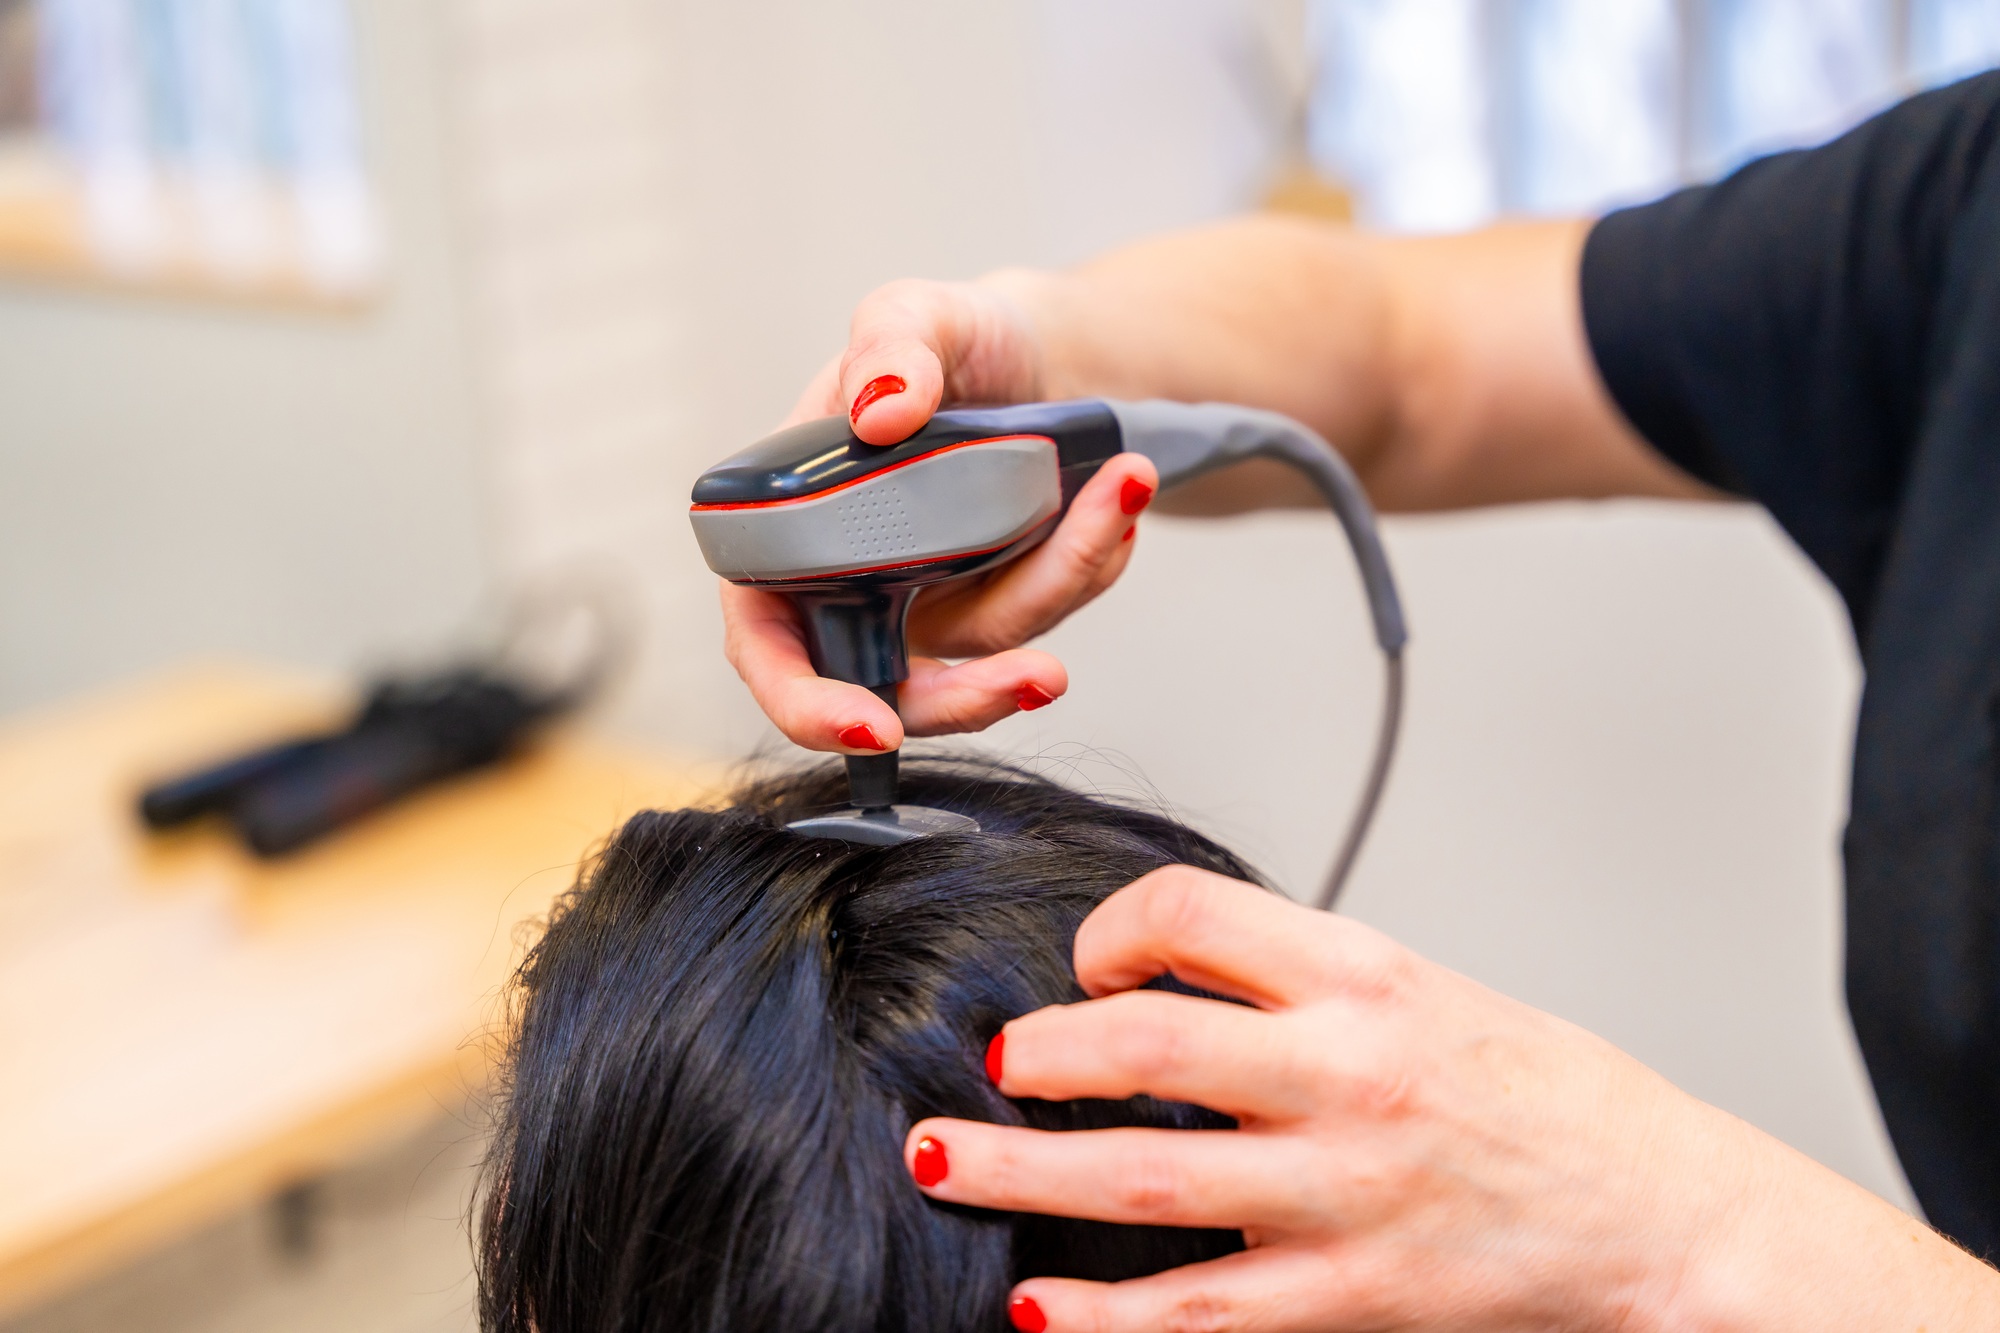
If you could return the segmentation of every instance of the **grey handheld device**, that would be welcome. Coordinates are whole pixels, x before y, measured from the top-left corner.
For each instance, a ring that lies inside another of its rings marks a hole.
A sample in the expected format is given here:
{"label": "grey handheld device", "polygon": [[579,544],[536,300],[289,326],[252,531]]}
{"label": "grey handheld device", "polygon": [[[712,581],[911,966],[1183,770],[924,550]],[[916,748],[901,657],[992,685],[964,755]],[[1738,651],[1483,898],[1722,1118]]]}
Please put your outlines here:
{"label": "grey handheld device", "polygon": [[[979,574],[1023,555],[1048,536],[1085,482],[1110,458],[1127,449],[1153,459],[1164,489],[1252,457],[1274,458],[1301,471],[1324,497],[1348,535],[1388,672],[1381,724],[1368,778],[1320,900],[1330,907],[1354,862],[1385,785],[1400,723],[1405,625],[1395,583],[1365,494],[1340,455],[1311,430],[1283,415],[1230,405],[1088,400],[943,411],[903,443],[879,447],[858,440],[843,417],[829,417],[780,432],[704,472],[694,486],[691,521],[709,567],[729,581],[788,594],[800,610],[811,661],[820,675],[863,685],[895,708],[897,685],[909,675],[904,624],[921,588]],[[852,805],[787,826],[803,834],[885,844],[940,833],[976,833],[978,824],[961,814],[896,803],[898,754],[847,757]]]}

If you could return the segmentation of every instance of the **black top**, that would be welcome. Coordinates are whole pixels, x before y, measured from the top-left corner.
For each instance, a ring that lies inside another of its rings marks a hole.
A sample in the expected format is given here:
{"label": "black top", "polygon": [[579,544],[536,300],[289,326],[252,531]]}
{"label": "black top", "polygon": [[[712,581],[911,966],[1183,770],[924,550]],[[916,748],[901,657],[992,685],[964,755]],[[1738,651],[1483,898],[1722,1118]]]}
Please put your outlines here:
{"label": "black top", "polygon": [[1992,834],[2000,813],[2000,194],[2000,72],[1911,99],[1827,146],[1756,161],[1725,181],[1606,217],[1590,235],[1581,272],[1584,315],[1597,365],[1627,418],[1667,457],[1699,478],[1762,502],[1841,592],[1856,627],[1867,675],[1857,738],[1850,823],[1846,834],[1848,1002],[1887,1123],[1910,1180],[1934,1224],[1986,1257],[2000,1253],[2000,842]]}

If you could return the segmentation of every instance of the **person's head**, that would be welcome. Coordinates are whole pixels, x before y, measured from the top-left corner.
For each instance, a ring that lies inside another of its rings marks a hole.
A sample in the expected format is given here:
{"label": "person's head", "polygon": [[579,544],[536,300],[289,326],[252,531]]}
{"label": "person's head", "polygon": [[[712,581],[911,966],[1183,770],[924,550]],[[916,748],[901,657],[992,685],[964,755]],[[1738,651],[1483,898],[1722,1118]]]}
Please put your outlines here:
{"label": "person's head", "polygon": [[1017,773],[960,764],[916,764],[905,770],[904,798],[973,815],[983,832],[873,848],[786,833],[784,820],[845,799],[839,768],[816,769],[750,786],[729,809],[642,813],[620,830],[555,914],[519,974],[503,1098],[480,1205],[480,1310],[488,1333],[874,1333],[1002,1330],[1010,1284],[1029,1275],[1127,1279],[1240,1249],[1240,1234],[1075,1222],[954,1207],[925,1199],[904,1168],[903,1140],[914,1121],[937,1114],[1059,1130],[1128,1125],[1218,1129],[1231,1123],[1208,1110],[1154,1101],[1055,1103],[1003,1098],[982,1070],[985,1046],[1008,1020],[1048,1004],[1081,1000],[1071,967],[1072,935],[1092,907],[1152,868],[1180,862],[1253,879],[1231,854],[1167,818],[1099,801]]}

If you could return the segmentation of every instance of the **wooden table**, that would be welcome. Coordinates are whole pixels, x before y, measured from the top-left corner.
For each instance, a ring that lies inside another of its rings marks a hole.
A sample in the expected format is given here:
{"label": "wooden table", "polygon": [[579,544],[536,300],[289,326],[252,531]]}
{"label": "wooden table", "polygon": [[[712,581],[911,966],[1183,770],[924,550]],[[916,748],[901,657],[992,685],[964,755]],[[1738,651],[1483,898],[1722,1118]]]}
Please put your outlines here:
{"label": "wooden table", "polygon": [[501,989],[534,922],[573,878],[579,857],[634,810],[697,800],[703,782],[694,770],[562,735],[508,764],[440,788],[280,864],[258,864],[215,828],[149,838],[132,815],[134,793],[146,779],[334,715],[337,693],[268,671],[198,668],[0,725],[0,1312],[17,1309],[394,1138],[476,1090],[489,1063]]}

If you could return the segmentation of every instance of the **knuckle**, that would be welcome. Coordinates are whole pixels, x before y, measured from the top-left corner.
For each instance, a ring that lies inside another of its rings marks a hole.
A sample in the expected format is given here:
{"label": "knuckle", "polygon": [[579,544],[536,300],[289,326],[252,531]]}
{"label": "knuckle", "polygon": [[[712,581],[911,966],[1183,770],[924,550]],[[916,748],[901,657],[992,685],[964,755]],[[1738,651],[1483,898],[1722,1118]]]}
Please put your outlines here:
{"label": "knuckle", "polygon": [[1167,1015],[1150,1011],[1153,1007],[1143,1002],[1155,997],[1133,994],[1116,998],[1133,1010],[1121,1021],[1115,1051],[1127,1071],[1142,1088],[1150,1088],[1187,1067],[1190,1061],[1191,1038],[1186,1029]]}
{"label": "knuckle", "polygon": [[1356,950],[1354,976],[1360,987],[1371,997],[1382,1000],[1395,1000],[1409,997],[1418,988],[1421,972],[1416,956],[1393,942],[1371,932]]}
{"label": "knuckle", "polygon": [[979,623],[957,626],[949,637],[947,651],[953,657],[982,657],[994,655],[1017,645],[1022,640],[1016,634],[1010,617],[996,615],[982,619]]}
{"label": "knuckle", "polygon": [[915,278],[900,278],[884,283],[871,294],[868,300],[879,307],[902,310],[922,310],[928,308],[942,296],[946,289],[945,285],[933,279]]}
{"label": "knuckle", "polygon": [[1408,1294],[1423,1277],[1404,1261],[1357,1249],[1348,1254],[1330,1283],[1330,1302],[1347,1311],[1356,1326],[1373,1328],[1401,1326],[1405,1321],[1397,1316],[1407,1309]]}
{"label": "knuckle", "polygon": [[850,343],[841,363],[843,372],[872,353],[918,338],[941,320],[944,293],[942,284],[922,279],[899,279],[877,288],[859,303],[850,322]]}
{"label": "knuckle", "polygon": [[933,701],[925,721],[925,730],[933,734],[956,734],[979,730],[990,723],[992,709],[983,701],[969,694],[951,693]]}
{"label": "knuckle", "polygon": [[[1013,578],[1022,569],[1023,561],[998,574],[981,575],[948,598],[933,597],[927,604],[921,596],[917,605],[923,613],[921,643],[925,651],[949,658],[987,657],[1015,647],[1037,632],[1032,609],[1024,606]],[[1025,559],[1035,560],[1037,553]]]}
{"label": "knuckle", "polygon": [[[1339,1172],[1339,1188],[1346,1210],[1358,1226],[1390,1217],[1407,1215],[1436,1199],[1440,1180],[1430,1168],[1407,1162],[1369,1158],[1348,1165]],[[1361,1279],[1358,1272],[1350,1276],[1355,1280]]]}
{"label": "knuckle", "polygon": [[798,708],[780,703],[771,713],[773,723],[783,735],[802,743],[810,742],[814,746],[838,747],[841,743],[835,733],[837,724],[817,718]]}
{"label": "knuckle", "polygon": [[1066,1324],[1073,1324],[1083,1333],[1116,1333],[1121,1326],[1111,1310],[1106,1305],[1094,1304],[1082,1313],[1080,1317],[1073,1316],[1065,1320]]}
{"label": "knuckle", "polygon": [[1116,549],[1100,561],[1077,601],[1077,607],[1092,601],[1113,586],[1122,575],[1129,561],[1128,557],[1133,548],[1121,542]]}
{"label": "knuckle", "polygon": [[1390,1060],[1369,1065],[1351,1073],[1347,1081],[1347,1099],[1353,1109],[1367,1119],[1382,1122],[1395,1122],[1409,1119],[1419,1111],[1421,1104],[1421,1082],[1415,1070],[1402,1060]]}
{"label": "knuckle", "polygon": [[988,1206],[1004,1209],[1019,1209],[1026,1203],[1024,1191],[1027,1183],[1022,1158],[1011,1145],[1004,1143],[992,1147],[985,1155],[980,1167],[980,1178]]}
{"label": "knuckle", "polygon": [[916,278],[902,278],[887,282],[870,291],[856,307],[853,323],[858,332],[885,316],[904,316],[923,308],[934,284],[928,280]]}
{"label": "knuckle", "polygon": [[1179,1163],[1166,1153],[1150,1150],[1139,1154],[1122,1167],[1118,1177],[1111,1185],[1113,1199],[1125,1214],[1140,1222],[1167,1223],[1176,1218],[1187,1193],[1187,1177]]}
{"label": "knuckle", "polygon": [[1099,577],[1117,548],[1113,546],[1107,549],[1103,541],[1091,539],[1097,535],[1077,532],[1054,547],[1052,554],[1057,563],[1060,579],[1065,586],[1074,589],[1087,588]]}
{"label": "knuckle", "polygon": [[1201,873],[1189,867],[1175,866],[1155,872],[1150,876],[1143,914],[1146,926],[1157,938],[1191,940],[1203,938],[1213,926],[1214,908],[1212,887]]}
{"label": "knuckle", "polygon": [[969,656],[990,656],[1018,646],[1033,638],[1047,626],[1027,608],[1005,604],[999,604],[990,608],[977,624],[964,625],[961,636]]}
{"label": "knuckle", "polygon": [[1164,1312],[1160,1328],[1163,1333],[1232,1333],[1243,1326],[1234,1302],[1212,1292],[1196,1291],[1181,1296]]}
{"label": "knuckle", "polygon": [[764,688],[769,674],[765,669],[767,663],[760,658],[756,644],[739,635],[732,634],[725,639],[725,659],[742,682],[756,690]]}
{"label": "knuckle", "polygon": [[1384,934],[1348,918],[1335,916],[1324,919],[1324,927],[1331,932],[1333,977],[1339,989],[1357,997],[1377,1001],[1391,1001],[1408,998],[1420,988],[1425,973],[1419,957]]}
{"label": "knuckle", "polygon": [[1392,944],[1385,949],[1380,971],[1387,993],[1400,996],[1413,994],[1419,989],[1424,970],[1417,955],[1402,947]]}

